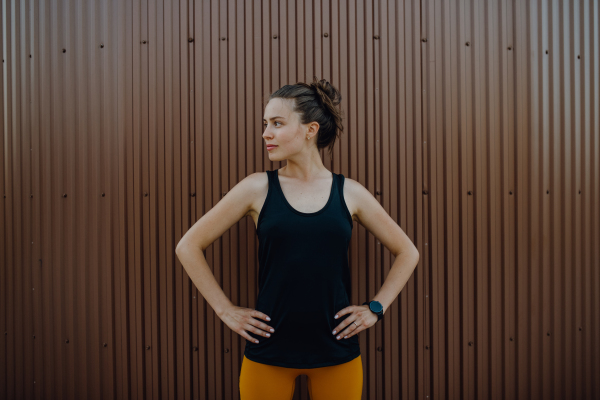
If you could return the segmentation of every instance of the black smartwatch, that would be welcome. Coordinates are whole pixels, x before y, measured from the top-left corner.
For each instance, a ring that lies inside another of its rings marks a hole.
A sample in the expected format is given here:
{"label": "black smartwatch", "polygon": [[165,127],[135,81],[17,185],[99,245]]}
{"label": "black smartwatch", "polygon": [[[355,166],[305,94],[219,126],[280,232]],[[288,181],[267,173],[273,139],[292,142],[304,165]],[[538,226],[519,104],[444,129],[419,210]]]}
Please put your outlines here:
{"label": "black smartwatch", "polygon": [[363,305],[368,305],[370,310],[378,316],[378,321],[382,319],[383,317],[383,307],[382,305],[379,301],[373,300],[372,301],[363,303]]}

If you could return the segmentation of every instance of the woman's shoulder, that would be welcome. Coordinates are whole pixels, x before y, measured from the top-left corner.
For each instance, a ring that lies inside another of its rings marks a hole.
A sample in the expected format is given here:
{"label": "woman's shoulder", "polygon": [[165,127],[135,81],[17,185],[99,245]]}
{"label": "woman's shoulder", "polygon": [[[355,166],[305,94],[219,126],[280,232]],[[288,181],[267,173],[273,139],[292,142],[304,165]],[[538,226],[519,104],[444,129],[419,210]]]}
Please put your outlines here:
{"label": "woman's shoulder", "polygon": [[252,206],[246,215],[257,214],[265,200],[268,192],[269,181],[267,172],[255,172],[245,177],[240,183],[244,188],[245,193],[251,200]]}
{"label": "woman's shoulder", "polygon": [[351,178],[345,177],[344,176],[343,193],[344,200],[351,216],[353,220],[358,221],[356,214],[358,213],[360,207],[374,198],[373,194],[359,182]]}

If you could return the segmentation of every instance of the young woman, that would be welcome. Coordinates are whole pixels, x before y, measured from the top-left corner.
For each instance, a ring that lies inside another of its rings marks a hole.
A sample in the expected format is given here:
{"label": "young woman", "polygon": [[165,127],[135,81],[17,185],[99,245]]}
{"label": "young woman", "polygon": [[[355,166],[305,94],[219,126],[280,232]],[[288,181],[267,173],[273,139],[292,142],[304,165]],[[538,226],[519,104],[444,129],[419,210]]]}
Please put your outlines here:
{"label": "young woman", "polygon": [[[342,101],[339,91],[326,81],[316,79],[312,82],[284,86],[271,94],[265,109],[263,138],[271,161],[288,161],[281,169],[250,174],[231,189],[224,198],[192,226],[177,246],[177,254],[192,281],[225,324],[247,340],[239,380],[241,400],[277,400],[293,398],[295,379],[300,374],[307,375],[311,400],[361,399],[363,383],[362,359],[357,334],[376,324],[405,285],[418,262],[419,254],[412,242],[368,190],[356,181],[326,170],[318,149],[329,147],[330,152],[342,129],[342,114],[336,106]],[[244,216],[252,216],[259,241],[259,293],[255,309],[236,306],[229,301],[213,276],[203,254],[204,250]],[[360,305],[351,305],[348,247],[352,235],[353,221],[357,221],[378,238],[397,258],[386,280],[375,298]]]}

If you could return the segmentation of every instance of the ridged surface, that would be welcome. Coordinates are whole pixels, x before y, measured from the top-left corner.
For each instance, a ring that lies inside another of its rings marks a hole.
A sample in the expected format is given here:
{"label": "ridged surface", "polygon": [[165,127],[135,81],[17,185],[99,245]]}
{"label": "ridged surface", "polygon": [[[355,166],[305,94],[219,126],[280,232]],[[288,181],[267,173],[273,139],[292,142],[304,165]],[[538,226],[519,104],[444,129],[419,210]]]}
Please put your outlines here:
{"label": "ridged surface", "polygon": [[[600,397],[600,6],[596,0],[318,1],[100,1],[96,2],[3,0],[0,6],[2,70],[0,106],[2,211],[0,215],[0,325],[5,343],[0,348],[0,398],[162,398],[239,399],[238,380],[245,340],[225,326],[194,288],[173,251],[184,232],[246,175],[285,165],[270,162],[262,137],[262,115],[268,94],[285,84],[325,77],[343,93],[344,131],[331,159],[326,151],[321,152],[326,168],[363,183],[415,243],[421,255],[419,266],[382,321],[359,336],[364,362],[364,399],[591,399]],[[257,241],[253,219],[245,217],[205,251],[207,260],[227,296],[238,306],[254,307],[257,294]],[[352,304],[361,304],[375,296],[395,259],[372,235],[356,222],[351,245]],[[297,379],[295,399],[309,399],[305,375]]]}
{"label": "ridged surface", "polygon": [[600,308],[599,181],[599,10],[597,1],[467,1],[445,2],[426,0],[422,2],[423,30],[428,39],[423,52],[423,136],[429,141],[424,151],[424,185],[430,192],[424,203],[425,216],[431,216],[431,224],[422,224],[430,241],[430,259],[425,261],[427,285],[435,296],[427,310],[433,355],[426,360],[430,364],[432,398],[590,399],[599,397]]}

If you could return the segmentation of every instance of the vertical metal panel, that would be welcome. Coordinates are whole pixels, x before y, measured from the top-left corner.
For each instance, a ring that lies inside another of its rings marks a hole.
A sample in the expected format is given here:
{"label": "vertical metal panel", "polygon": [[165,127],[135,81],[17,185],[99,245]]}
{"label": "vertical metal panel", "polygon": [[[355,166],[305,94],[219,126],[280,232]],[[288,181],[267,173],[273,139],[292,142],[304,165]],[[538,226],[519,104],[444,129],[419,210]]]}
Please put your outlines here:
{"label": "vertical metal panel", "polygon": [[[592,161],[590,195],[590,202],[593,206],[590,220],[593,227],[591,238],[591,243],[598,243],[600,236],[598,229],[600,225],[600,208],[597,203],[600,198],[600,138],[598,134],[600,130],[600,5],[596,1],[590,8],[590,15],[593,27],[591,31],[593,40],[590,47],[591,52],[589,57],[592,74],[590,81],[592,89],[591,109],[592,129]],[[600,373],[600,348],[597,344],[597,339],[600,334],[600,294],[598,290],[600,286],[600,270],[597,266],[600,261],[600,246],[593,246],[592,261],[591,265],[592,271],[591,287],[592,300],[591,311],[592,316],[585,335],[589,335],[592,346],[589,350],[592,360],[591,377],[597,377]],[[600,383],[593,378],[592,383],[592,395],[600,396]]]}
{"label": "vertical metal panel", "polygon": [[[2,94],[0,97],[0,133],[2,137],[2,141],[0,141],[0,152],[3,162],[0,163],[0,182],[2,186],[2,211],[0,214],[0,239],[0,302],[0,327],[5,328],[8,324],[8,295],[9,285],[7,284],[9,275],[7,248],[8,242],[7,230],[8,228],[8,219],[6,213],[8,207],[8,203],[6,194],[8,186],[7,172],[9,157],[6,156],[8,149],[7,145],[8,139],[7,131],[5,125],[7,120],[6,109],[7,103],[5,97],[7,92],[5,83],[6,81],[6,61],[5,30],[10,19],[6,17],[6,12],[4,4],[0,2],[0,21],[2,28],[0,31],[0,56],[2,59],[0,78],[0,87]],[[5,334],[5,346],[0,346],[0,364],[0,386],[5,394],[11,390],[8,385],[8,367],[9,357],[8,338]]]}
{"label": "vertical metal panel", "polygon": [[[331,158],[326,150],[321,152],[326,167],[362,183],[411,237],[421,253],[420,264],[382,322],[360,336],[365,371],[364,398],[598,398],[600,394],[600,247],[596,245],[600,236],[600,6],[593,0],[524,1],[258,0],[47,2],[3,0],[0,6],[2,70],[0,106],[2,211],[0,218],[0,322],[5,343],[0,348],[0,398],[239,398],[238,381],[245,340],[227,328],[195,289],[173,251],[186,230],[249,173],[284,166],[270,162],[262,143],[262,115],[268,94],[285,84],[325,77],[342,91],[345,128]],[[253,220],[243,219],[206,250],[206,258],[223,290],[235,305],[254,307],[258,291],[257,242]],[[351,243],[352,303],[357,305],[377,294],[395,258],[358,222]],[[298,376],[294,399],[308,399],[306,376]]]}

